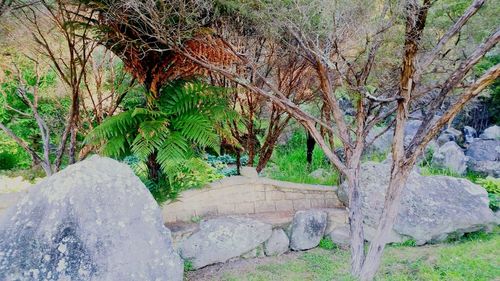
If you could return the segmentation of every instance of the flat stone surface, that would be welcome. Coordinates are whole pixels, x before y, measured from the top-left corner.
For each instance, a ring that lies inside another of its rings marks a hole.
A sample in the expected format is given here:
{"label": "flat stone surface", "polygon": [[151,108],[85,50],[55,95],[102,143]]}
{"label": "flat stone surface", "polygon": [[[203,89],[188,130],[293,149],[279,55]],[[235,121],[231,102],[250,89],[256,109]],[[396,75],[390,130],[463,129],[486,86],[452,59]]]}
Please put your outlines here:
{"label": "flat stone surface", "polygon": [[191,261],[194,268],[197,269],[212,264],[226,261],[232,258],[240,256],[254,249],[258,246],[266,241],[272,234],[272,225],[246,218],[238,217],[221,217],[200,222],[200,230],[192,235],[181,243],[180,248],[180,253],[183,258]]}

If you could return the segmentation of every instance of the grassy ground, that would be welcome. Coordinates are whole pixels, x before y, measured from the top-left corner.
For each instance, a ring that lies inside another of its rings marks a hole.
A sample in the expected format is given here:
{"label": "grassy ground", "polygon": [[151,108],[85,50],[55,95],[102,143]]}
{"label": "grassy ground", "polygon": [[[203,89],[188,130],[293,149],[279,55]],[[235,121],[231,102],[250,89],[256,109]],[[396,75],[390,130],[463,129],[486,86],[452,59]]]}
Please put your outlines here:
{"label": "grassy ground", "polygon": [[[458,280],[475,281],[500,280],[500,235],[497,228],[493,234],[474,234],[460,240],[441,244],[418,247],[396,246],[390,246],[386,249],[382,266],[376,281],[405,281],[414,280],[429,281],[436,280],[451,281]],[[278,257],[258,259],[254,262],[235,262],[224,265],[215,270],[203,269],[198,272],[192,272],[188,274],[187,280],[198,281],[209,280],[240,281],[271,281],[275,280],[300,281],[353,280],[348,274],[349,262],[349,253],[345,250],[326,250],[317,248],[306,252],[293,253]]]}
{"label": "grassy ground", "polygon": [[[326,159],[322,150],[316,146],[313,152],[313,161],[311,166],[308,166],[306,159],[306,133],[300,129],[299,131],[295,132],[291,139],[286,145],[277,147],[268,165],[275,168],[269,168],[267,176],[274,179],[302,183],[330,185],[337,185],[339,180],[339,175],[333,169]],[[332,171],[330,176],[323,178],[315,178],[308,175],[319,168],[322,168],[328,171]]]}

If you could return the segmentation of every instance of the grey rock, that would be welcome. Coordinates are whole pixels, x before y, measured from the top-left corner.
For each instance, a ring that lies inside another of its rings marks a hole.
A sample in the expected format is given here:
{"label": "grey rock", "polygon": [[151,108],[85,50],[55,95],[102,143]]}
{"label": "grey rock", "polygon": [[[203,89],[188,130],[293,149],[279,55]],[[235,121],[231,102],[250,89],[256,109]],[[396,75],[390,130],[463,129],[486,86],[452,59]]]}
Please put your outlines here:
{"label": "grey rock", "polygon": [[368,143],[372,142],[371,147],[370,145],[367,149],[367,154],[374,153],[386,153],[390,152],[391,147],[392,143],[393,133],[394,133],[392,129],[389,130],[385,132],[374,140],[375,137],[382,133],[383,128],[377,127],[376,127],[370,131],[367,137],[367,141]]}
{"label": "grey rock", "polygon": [[290,248],[293,250],[305,250],[310,249],[316,247],[319,243],[324,234],[327,224],[327,215],[325,211],[312,209],[311,210],[301,211],[296,212],[293,219],[291,227],[290,244]]}
{"label": "grey rock", "polygon": [[254,167],[242,166],[244,167],[240,167],[240,175],[245,177],[252,178],[257,178],[258,176],[258,174],[255,168]]}
{"label": "grey rock", "polygon": [[280,255],[288,251],[289,247],[289,239],[284,230],[280,228],[276,229],[274,229],[271,236],[264,244],[264,251],[267,256],[275,256]]}
{"label": "grey rock", "polygon": [[[367,136],[367,143],[373,142],[370,147],[368,147],[366,151],[368,154],[373,153],[386,153],[390,152],[394,132],[393,128],[388,130],[380,136],[373,141],[374,138],[381,133],[384,128],[376,127],[370,131]],[[416,134],[419,128],[423,121],[417,120],[409,120],[405,127],[405,135],[404,139],[405,145],[408,145],[413,138]]]}
{"label": "grey rock", "polygon": [[334,229],[329,235],[330,239],[336,244],[340,246],[349,246],[350,244],[350,230],[348,225],[344,225],[346,226],[339,227]]}
{"label": "grey rock", "polygon": [[62,171],[42,181],[30,189],[29,193],[0,220],[0,280],[182,280],[183,264],[177,253],[173,250],[170,231],[164,227],[159,207],[149,192],[128,166],[111,159],[93,156],[86,160],[68,167]]}
{"label": "grey rock", "polygon": [[188,239],[184,240],[180,246],[180,253],[183,258],[192,262],[194,268],[197,269],[208,265],[227,261],[232,258],[238,257],[253,250],[268,239],[272,233],[272,226],[249,218],[233,217],[222,217],[200,222],[200,230],[189,237]]}
{"label": "grey rock", "polygon": [[496,125],[494,125],[484,130],[484,132],[479,136],[481,139],[485,139],[500,140],[500,126]]}
{"label": "grey rock", "polygon": [[418,120],[408,120],[405,127],[405,134],[404,141],[405,145],[409,144],[410,142],[416,134],[418,130],[418,129],[422,123],[422,121]]}
{"label": "grey rock", "polygon": [[467,144],[469,144],[473,142],[476,137],[477,139],[477,131],[472,127],[468,126],[464,126],[463,131],[463,133],[466,145]]}
{"label": "grey rock", "polygon": [[[483,188],[464,179],[442,176],[422,176],[413,171],[409,175],[407,185],[402,192],[402,199],[396,222],[393,229],[396,235],[387,238],[387,242],[400,242],[406,236],[413,238],[420,244],[432,241],[438,241],[451,234],[458,232],[466,233],[488,228],[494,222],[493,214],[488,205],[489,201],[486,192]],[[378,225],[385,198],[385,194],[389,181],[390,165],[369,162],[362,165],[360,184],[360,192],[365,229],[375,229]],[[338,191],[339,199],[347,205],[347,185],[343,182]]]}
{"label": "grey rock", "polygon": [[263,257],[265,256],[264,251],[263,245],[261,244],[252,250],[242,255],[241,254],[241,258],[246,259],[251,259],[259,257]]}
{"label": "grey rock", "polygon": [[481,161],[469,160],[467,164],[469,170],[473,171],[482,175],[496,177],[496,178],[500,178],[500,161]]}
{"label": "grey rock", "polygon": [[464,141],[464,136],[462,132],[454,128],[450,127],[442,132],[437,141],[440,146],[450,141],[456,142],[458,144],[463,145],[465,140]]}
{"label": "grey rock", "polygon": [[478,161],[500,161],[500,140],[489,140],[477,139],[469,145],[465,153],[469,157],[473,160]]}
{"label": "grey rock", "polygon": [[436,167],[449,170],[460,175],[464,174],[467,168],[467,158],[464,153],[462,149],[453,141],[449,141],[440,147],[434,152],[432,160],[432,165]]}

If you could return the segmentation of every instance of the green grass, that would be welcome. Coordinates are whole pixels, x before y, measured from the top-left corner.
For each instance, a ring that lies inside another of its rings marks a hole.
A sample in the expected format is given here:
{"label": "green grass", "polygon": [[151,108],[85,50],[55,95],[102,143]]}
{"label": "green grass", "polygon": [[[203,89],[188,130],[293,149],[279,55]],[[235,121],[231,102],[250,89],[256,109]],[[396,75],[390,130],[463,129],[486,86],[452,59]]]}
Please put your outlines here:
{"label": "green grass", "polygon": [[[299,131],[293,134],[293,138],[284,146],[280,146],[274,151],[273,155],[268,164],[268,167],[274,164],[277,169],[270,169],[268,176],[274,179],[293,182],[313,184],[334,185],[339,184],[339,174],[327,160],[322,150],[316,145],[313,154],[313,161],[311,166],[308,166],[306,159],[306,136],[305,132]],[[320,179],[309,176],[309,173],[321,168],[332,172],[330,176]]]}
{"label": "green grass", "polygon": [[[450,281],[480,281],[499,280],[500,272],[500,257],[498,253],[500,246],[500,237],[498,226],[493,234],[478,233],[469,235],[448,243],[418,247],[400,245],[387,247],[384,256],[382,265],[376,279],[378,281],[431,281],[435,280]],[[316,249],[302,253],[296,258],[280,262],[278,256],[271,262],[235,272],[228,271],[218,280],[233,281],[265,281],[282,280],[299,281],[354,280],[349,273],[349,252],[341,249],[327,250],[316,248]]]}

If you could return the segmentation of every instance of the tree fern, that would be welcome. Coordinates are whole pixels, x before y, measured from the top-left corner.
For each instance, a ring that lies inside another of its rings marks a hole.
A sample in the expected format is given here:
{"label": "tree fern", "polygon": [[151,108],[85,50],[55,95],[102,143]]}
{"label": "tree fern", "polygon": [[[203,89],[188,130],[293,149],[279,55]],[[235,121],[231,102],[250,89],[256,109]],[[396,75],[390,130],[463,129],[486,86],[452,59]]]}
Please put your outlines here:
{"label": "tree fern", "polygon": [[[155,100],[146,107],[139,107],[106,119],[102,124],[94,129],[86,138],[86,142],[95,145],[100,145],[102,154],[117,158],[122,158],[132,153],[137,160],[133,167],[134,171],[145,183],[159,201],[168,198],[173,198],[176,193],[172,188],[174,178],[172,175],[178,175],[182,169],[192,172],[198,168],[208,169],[198,161],[191,161],[198,151],[203,151],[206,147],[218,152],[220,145],[220,137],[232,138],[227,124],[237,119],[239,115],[229,108],[224,89],[207,85],[197,81],[188,82],[177,81],[160,89],[160,98]],[[149,178],[151,167],[151,156],[162,170],[155,173],[159,175],[156,179]]]}

